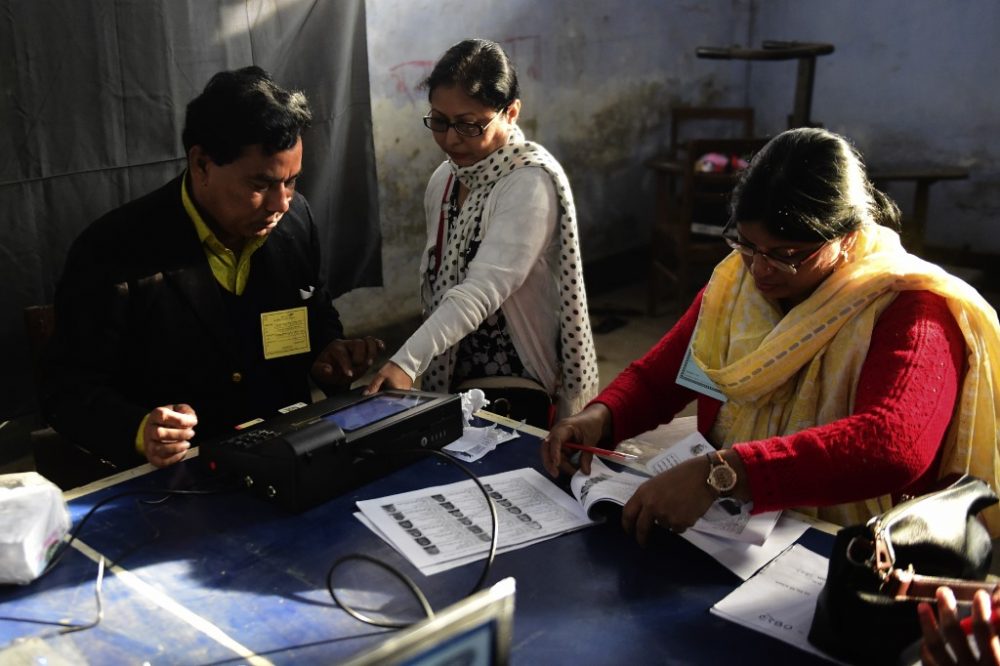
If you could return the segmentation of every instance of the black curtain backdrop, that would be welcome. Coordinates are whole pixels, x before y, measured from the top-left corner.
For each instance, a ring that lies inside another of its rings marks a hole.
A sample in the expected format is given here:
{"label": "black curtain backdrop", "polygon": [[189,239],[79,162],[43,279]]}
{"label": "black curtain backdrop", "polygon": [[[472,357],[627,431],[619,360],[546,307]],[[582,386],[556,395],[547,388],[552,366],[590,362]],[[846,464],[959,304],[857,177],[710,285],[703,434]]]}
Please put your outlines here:
{"label": "black curtain backdrop", "polygon": [[214,72],[255,64],[267,69],[282,86],[304,90],[311,102],[315,123],[306,135],[303,174],[299,188],[310,201],[325,245],[325,267],[332,293],[381,284],[380,241],[363,0],[0,0],[0,313],[0,418],[31,412],[36,400],[22,313],[26,306],[50,302],[69,244],[87,224],[109,210],[158,187],[185,168],[180,138],[186,104],[197,95]]}

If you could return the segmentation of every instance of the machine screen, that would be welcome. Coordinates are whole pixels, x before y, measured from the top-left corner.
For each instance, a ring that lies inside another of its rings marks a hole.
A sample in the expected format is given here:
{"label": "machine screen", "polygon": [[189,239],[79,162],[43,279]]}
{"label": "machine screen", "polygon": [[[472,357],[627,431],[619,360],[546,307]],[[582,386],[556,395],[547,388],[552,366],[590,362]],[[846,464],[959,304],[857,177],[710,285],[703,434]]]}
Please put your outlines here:
{"label": "machine screen", "polygon": [[377,394],[362,401],[323,416],[323,418],[334,422],[345,432],[350,432],[367,426],[430,400],[430,396],[387,394]]}

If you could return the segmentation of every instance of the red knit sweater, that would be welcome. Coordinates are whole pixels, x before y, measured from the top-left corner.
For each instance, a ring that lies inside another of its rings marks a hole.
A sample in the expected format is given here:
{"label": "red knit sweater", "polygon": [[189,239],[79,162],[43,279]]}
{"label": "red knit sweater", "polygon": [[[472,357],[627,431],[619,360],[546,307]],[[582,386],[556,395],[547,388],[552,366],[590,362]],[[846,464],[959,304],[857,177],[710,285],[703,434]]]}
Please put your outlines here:
{"label": "red knit sweater", "polygon": [[[964,365],[965,341],[943,298],[926,291],[902,291],[876,321],[869,350],[861,370],[853,414],[828,424],[809,428],[789,436],[775,437],[733,445],[745,466],[755,513],[799,506],[820,506],[861,500],[885,494],[914,494],[926,490],[935,479],[942,439],[953,414]],[[668,421],[694,399],[698,400],[698,429],[704,436],[710,431],[722,403],[674,383],[695,326],[702,299],[700,292],[682,318],[645,356],[629,365],[595,400],[611,409],[615,442],[649,430]]]}

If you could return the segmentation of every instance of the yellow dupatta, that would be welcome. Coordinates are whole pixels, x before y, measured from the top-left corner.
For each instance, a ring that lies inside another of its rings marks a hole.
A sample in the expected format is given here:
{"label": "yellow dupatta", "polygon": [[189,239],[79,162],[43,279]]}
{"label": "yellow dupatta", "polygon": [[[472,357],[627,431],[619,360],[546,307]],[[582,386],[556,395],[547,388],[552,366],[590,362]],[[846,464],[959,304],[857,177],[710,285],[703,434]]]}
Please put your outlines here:
{"label": "yellow dupatta", "polygon": [[[812,426],[825,424],[852,414],[858,377],[867,353],[875,321],[901,290],[928,290],[944,297],[966,341],[967,369],[961,383],[956,413],[945,436],[939,474],[968,473],[986,480],[995,491],[1000,487],[1000,457],[998,453],[998,428],[1000,424],[1000,328],[996,313],[972,287],[938,267],[905,252],[895,231],[869,223],[858,231],[851,258],[826,278],[809,298],[784,315],[757,291],[740,255],[734,252],[717,266],[705,292],[692,343],[692,357],[727,397],[710,435],[717,447],[794,433]],[[891,507],[891,497],[883,496],[865,501],[804,510],[841,526],[858,523]],[[1000,510],[994,506],[983,513],[992,536],[1000,535]]]}

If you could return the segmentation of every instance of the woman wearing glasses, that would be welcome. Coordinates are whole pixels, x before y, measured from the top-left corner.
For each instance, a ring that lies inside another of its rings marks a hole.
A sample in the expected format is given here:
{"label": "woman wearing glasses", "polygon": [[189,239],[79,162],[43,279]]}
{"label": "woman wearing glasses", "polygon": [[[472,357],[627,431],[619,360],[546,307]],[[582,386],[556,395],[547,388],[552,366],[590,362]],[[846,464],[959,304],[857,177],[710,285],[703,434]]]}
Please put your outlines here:
{"label": "woman wearing glasses", "polygon": [[479,385],[496,408],[507,401],[513,418],[547,428],[553,405],[563,417],[579,410],[597,393],[597,366],[589,322],[572,192],[560,164],[540,145],[526,140],[517,123],[521,108],[516,72],[498,44],[479,39],[460,42],[446,52],[426,80],[431,110],[422,120],[448,158],[432,174],[425,195],[427,241],[420,268],[425,321],[366,387],[369,394],[382,387],[409,388],[419,374],[424,390],[448,392]]}
{"label": "woman wearing glasses", "polygon": [[[654,348],[628,368],[582,412],[555,425],[542,447],[543,463],[552,475],[571,470],[562,442],[615,443],[666,422],[696,399],[698,429],[718,450],[665,471],[642,485],[623,509],[623,526],[644,543],[653,523],[681,531],[694,523],[721,496],[728,506],[751,503],[753,513],[797,506],[838,524],[854,524],[888,508],[898,497],[924,492],[945,474],[967,471],[997,486],[997,433],[1000,422],[1000,342],[996,313],[969,285],[904,251],[897,236],[899,208],[870,185],[858,154],[842,137],[821,129],[795,129],[775,137],[753,159],[734,192],[725,240],[735,251],[715,268],[712,278],[674,328]],[[684,387],[676,381],[687,354],[696,377]],[[1000,515],[995,508],[985,512],[994,536],[1000,528]],[[590,455],[582,454],[579,466],[589,474]]]}

